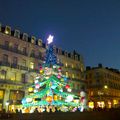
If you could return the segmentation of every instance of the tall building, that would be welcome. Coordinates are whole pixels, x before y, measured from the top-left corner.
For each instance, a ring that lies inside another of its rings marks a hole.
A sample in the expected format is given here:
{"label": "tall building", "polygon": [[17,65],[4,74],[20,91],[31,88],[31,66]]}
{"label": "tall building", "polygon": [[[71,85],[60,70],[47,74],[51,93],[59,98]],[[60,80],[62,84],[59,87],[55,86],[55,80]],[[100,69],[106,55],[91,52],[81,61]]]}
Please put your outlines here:
{"label": "tall building", "polygon": [[98,107],[105,108],[103,107],[109,108],[116,107],[120,106],[120,72],[118,70],[106,67],[103,67],[102,64],[99,64],[98,67],[90,68],[92,67],[87,67],[86,70],[87,90],[88,88],[88,101],[89,107],[93,108],[93,107],[97,108]]}
{"label": "tall building", "polygon": [[[41,39],[36,39],[36,37],[34,36],[30,36],[26,33],[21,33],[18,29],[12,30],[10,26],[1,26],[1,23],[0,25],[0,110],[4,108],[7,110],[9,109],[10,110],[15,109],[20,107],[21,101],[27,91],[26,89],[28,85],[33,83],[34,76],[38,74],[39,74],[39,68],[42,63],[43,63],[46,49],[46,46]],[[59,61],[63,63],[62,67],[65,74],[69,77],[71,86],[73,89],[72,93],[79,94],[80,90],[86,88],[84,72],[84,64],[82,56],[80,55],[75,51],[71,52],[73,53],[68,53],[68,52],[54,46],[54,52],[57,54]]]}

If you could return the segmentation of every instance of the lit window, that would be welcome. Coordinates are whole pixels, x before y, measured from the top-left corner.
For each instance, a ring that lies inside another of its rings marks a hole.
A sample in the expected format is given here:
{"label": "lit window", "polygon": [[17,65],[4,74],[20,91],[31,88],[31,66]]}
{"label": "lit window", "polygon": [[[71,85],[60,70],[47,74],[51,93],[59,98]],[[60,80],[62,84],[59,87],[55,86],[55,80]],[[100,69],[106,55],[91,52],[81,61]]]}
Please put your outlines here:
{"label": "lit window", "polygon": [[72,63],[72,68],[74,68],[74,65]]}
{"label": "lit window", "polygon": [[16,73],[10,73],[11,80],[14,81],[16,80]]}
{"label": "lit window", "polygon": [[3,99],[4,97],[4,91],[2,90],[0,90],[0,99]]}
{"label": "lit window", "polygon": [[40,39],[38,39],[38,45],[41,46],[42,46],[42,40]]}
{"label": "lit window", "polygon": [[34,69],[34,63],[32,62],[30,62],[30,68],[33,69]]}
{"label": "lit window", "polygon": [[5,70],[1,70],[0,75],[0,79],[6,79],[6,71]]}
{"label": "lit window", "polygon": [[5,33],[11,35],[11,27],[7,26],[6,25],[5,32]]}
{"label": "lit window", "polygon": [[35,43],[36,38],[33,36],[31,38],[31,43]]}
{"label": "lit window", "polygon": [[68,77],[68,72],[66,72],[66,77]]}
{"label": "lit window", "polygon": [[66,67],[68,66],[67,62],[66,65],[65,63]]}
{"label": "lit window", "polygon": [[73,80],[75,77],[75,75],[73,73],[72,76]]}

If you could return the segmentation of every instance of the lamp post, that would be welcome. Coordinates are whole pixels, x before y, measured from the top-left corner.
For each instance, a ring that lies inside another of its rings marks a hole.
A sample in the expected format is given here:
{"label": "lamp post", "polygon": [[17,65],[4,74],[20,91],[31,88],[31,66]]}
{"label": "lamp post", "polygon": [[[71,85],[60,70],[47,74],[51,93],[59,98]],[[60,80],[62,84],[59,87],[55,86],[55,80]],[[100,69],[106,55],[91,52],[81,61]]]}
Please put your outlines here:
{"label": "lamp post", "polygon": [[10,105],[9,101],[6,101],[6,111],[9,111],[9,103]]}

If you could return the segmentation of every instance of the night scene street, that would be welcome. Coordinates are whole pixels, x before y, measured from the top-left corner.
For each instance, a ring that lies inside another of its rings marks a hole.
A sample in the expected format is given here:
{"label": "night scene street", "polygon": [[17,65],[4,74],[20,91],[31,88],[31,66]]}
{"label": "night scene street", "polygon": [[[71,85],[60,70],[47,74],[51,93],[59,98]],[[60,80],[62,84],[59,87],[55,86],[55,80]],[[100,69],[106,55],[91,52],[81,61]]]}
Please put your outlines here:
{"label": "night scene street", "polygon": [[120,0],[0,0],[0,120],[120,120],[120,46]]}

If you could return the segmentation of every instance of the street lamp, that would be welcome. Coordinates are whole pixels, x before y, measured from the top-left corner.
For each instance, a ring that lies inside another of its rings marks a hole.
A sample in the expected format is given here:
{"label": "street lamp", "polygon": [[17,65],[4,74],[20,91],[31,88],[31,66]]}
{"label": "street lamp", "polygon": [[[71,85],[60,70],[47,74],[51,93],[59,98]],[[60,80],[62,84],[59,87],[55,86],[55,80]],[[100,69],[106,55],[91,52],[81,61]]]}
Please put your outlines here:
{"label": "street lamp", "polygon": [[10,105],[9,101],[6,101],[6,110],[9,111],[9,103]]}
{"label": "street lamp", "polygon": [[103,88],[108,89],[108,86],[106,85],[103,86],[105,87]]}

